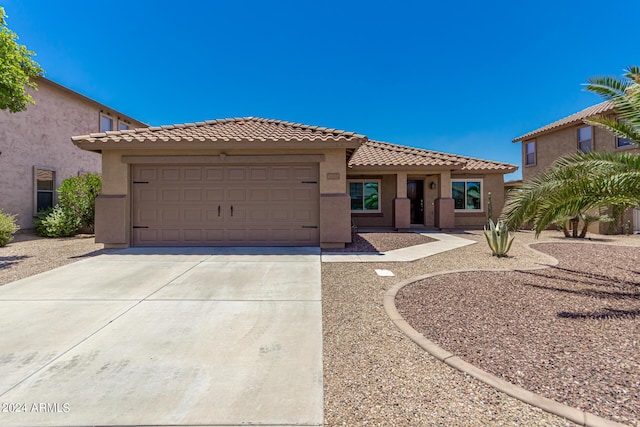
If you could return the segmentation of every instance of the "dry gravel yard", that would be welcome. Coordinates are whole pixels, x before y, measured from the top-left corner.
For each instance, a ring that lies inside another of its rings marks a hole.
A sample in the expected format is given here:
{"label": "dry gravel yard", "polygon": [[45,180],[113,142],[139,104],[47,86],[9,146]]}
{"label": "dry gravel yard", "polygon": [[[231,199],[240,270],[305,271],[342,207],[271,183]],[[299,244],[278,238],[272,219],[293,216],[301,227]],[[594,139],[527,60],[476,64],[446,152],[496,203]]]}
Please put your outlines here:
{"label": "dry gravel yard", "polygon": [[402,289],[396,299],[397,308],[410,325],[437,344],[474,365],[527,389],[557,401],[622,423],[639,425],[640,415],[640,248],[557,243],[537,244],[532,247],[559,259],[558,266],[542,270],[515,272],[476,272],[441,275],[417,282]]}
{"label": "dry gravel yard", "polygon": [[[459,235],[481,243],[409,263],[328,263],[322,265],[323,306],[325,413],[325,425],[434,426],[566,426],[572,423],[529,406],[453,369],[431,357],[393,326],[382,307],[382,296],[391,286],[402,280],[434,272],[465,268],[524,268],[543,265],[550,262],[549,256],[526,249],[522,244],[535,241],[531,233],[518,233],[510,258],[502,259],[491,257],[481,232],[473,232]],[[0,285],[105,251],[89,235],[63,239],[41,239],[22,231],[11,244],[0,249]],[[599,238],[598,243],[615,243],[640,247],[640,236]],[[559,233],[545,233],[539,241],[564,242]],[[391,269],[397,277],[379,277],[373,271],[377,268]],[[399,236],[389,235],[389,241],[397,242]]]}
{"label": "dry gravel yard", "polygon": [[[323,312],[325,373],[325,421],[327,425],[373,425],[482,426],[491,425],[554,426],[575,425],[570,422],[527,405],[453,369],[431,357],[393,326],[382,306],[382,295],[395,283],[409,278],[440,271],[469,268],[531,268],[550,262],[549,256],[523,248],[523,243],[535,242],[532,233],[519,232],[509,258],[501,259],[491,257],[481,232],[472,232],[459,235],[481,243],[409,263],[350,264],[330,263],[323,264]],[[616,243],[635,246],[634,251],[640,251],[640,236],[606,236],[587,243]],[[559,233],[545,232],[539,241],[565,242]],[[378,277],[373,270],[381,268],[392,270],[397,277]]]}
{"label": "dry gravel yard", "polygon": [[358,232],[353,237],[353,242],[349,244],[343,249],[331,249],[327,252],[383,252],[415,245],[423,244],[435,241],[435,239],[419,234],[411,232],[384,233],[378,232]]}
{"label": "dry gravel yard", "polygon": [[96,244],[92,235],[78,235],[73,237],[56,239],[39,238],[32,230],[23,230],[16,234],[13,241],[4,247],[0,247],[0,286],[13,281],[50,270],[57,267],[74,262],[88,256],[93,256],[105,252],[102,244]]}

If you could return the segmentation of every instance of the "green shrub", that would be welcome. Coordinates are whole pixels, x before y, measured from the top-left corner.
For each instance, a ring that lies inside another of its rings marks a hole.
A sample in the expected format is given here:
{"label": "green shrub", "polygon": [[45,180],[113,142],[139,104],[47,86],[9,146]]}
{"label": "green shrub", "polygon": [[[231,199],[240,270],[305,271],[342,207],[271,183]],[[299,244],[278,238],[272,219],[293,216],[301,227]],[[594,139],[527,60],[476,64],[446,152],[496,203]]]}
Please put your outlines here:
{"label": "green shrub", "polygon": [[100,193],[102,184],[100,175],[94,174],[86,174],[75,177],[65,178],[58,189],[58,203],[65,212],[73,213],[81,222],[81,224],[93,230],[95,219],[95,199]]}
{"label": "green shrub", "polygon": [[0,208],[0,247],[6,246],[13,239],[13,235],[18,231],[20,227],[16,224],[15,215],[11,215],[4,213]]}
{"label": "green shrub", "polygon": [[64,209],[59,205],[54,206],[56,207],[45,210],[39,212],[35,221],[34,222],[37,234],[43,237],[67,237],[73,235],[80,228],[81,224],[80,218],[70,211]]}
{"label": "green shrub", "polygon": [[489,219],[490,230],[484,229],[484,234],[489,246],[492,251],[492,256],[502,257],[506,257],[509,250],[515,237],[516,236],[509,236],[509,232],[507,224],[500,221],[496,224],[494,224],[493,220]]}

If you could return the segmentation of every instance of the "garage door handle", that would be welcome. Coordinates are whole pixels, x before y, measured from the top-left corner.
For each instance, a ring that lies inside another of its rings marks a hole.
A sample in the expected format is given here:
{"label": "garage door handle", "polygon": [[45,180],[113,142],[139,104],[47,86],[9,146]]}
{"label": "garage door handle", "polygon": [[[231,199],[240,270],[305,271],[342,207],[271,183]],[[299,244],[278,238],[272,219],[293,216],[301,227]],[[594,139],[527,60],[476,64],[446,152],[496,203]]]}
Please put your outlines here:
{"label": "garage door handle", "polygon": [[219,204],[218,209],[218,217],[220,217],[221,213],[221,207]]}
{"label": "garage door handle", "polygon": [[232,216],[233,218],[233,213],[234,209],[232,205],[230,208],[231,217]]}

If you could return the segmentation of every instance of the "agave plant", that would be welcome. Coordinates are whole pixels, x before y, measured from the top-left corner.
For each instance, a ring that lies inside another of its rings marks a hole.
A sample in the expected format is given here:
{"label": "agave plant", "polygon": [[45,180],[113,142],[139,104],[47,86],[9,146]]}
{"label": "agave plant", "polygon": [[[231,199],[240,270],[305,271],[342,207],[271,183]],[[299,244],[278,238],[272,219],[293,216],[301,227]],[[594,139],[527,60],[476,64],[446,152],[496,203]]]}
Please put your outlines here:
{"label": "agave plant", "polygon": [[494,225],[493,219],[489,219],[490,230],[487,230],[486,225],[484,229],[484,234],[487,240],[489,246],[492,251],[492,256],[502,257],[506,257],[508,252],[510,249],[515,236],[510,236],[507,224],[501,221]]}

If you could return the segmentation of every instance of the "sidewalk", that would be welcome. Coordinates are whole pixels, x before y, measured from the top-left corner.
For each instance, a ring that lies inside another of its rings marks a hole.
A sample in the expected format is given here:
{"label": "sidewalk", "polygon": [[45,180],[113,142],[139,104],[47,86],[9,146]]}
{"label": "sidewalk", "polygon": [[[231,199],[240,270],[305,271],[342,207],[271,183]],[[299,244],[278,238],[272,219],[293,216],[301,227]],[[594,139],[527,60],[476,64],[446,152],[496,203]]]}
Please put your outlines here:
{"label": "sidewalk", "polygon": [[323,252],[321,258],[322,262],[407,262],[412,261],[473,244],[477,243],[476,241],[462,238],[444,233],[440,232],[430,232],[420,232],[420,234],[434,239],[438,241],[380,253],[364,252]]}

